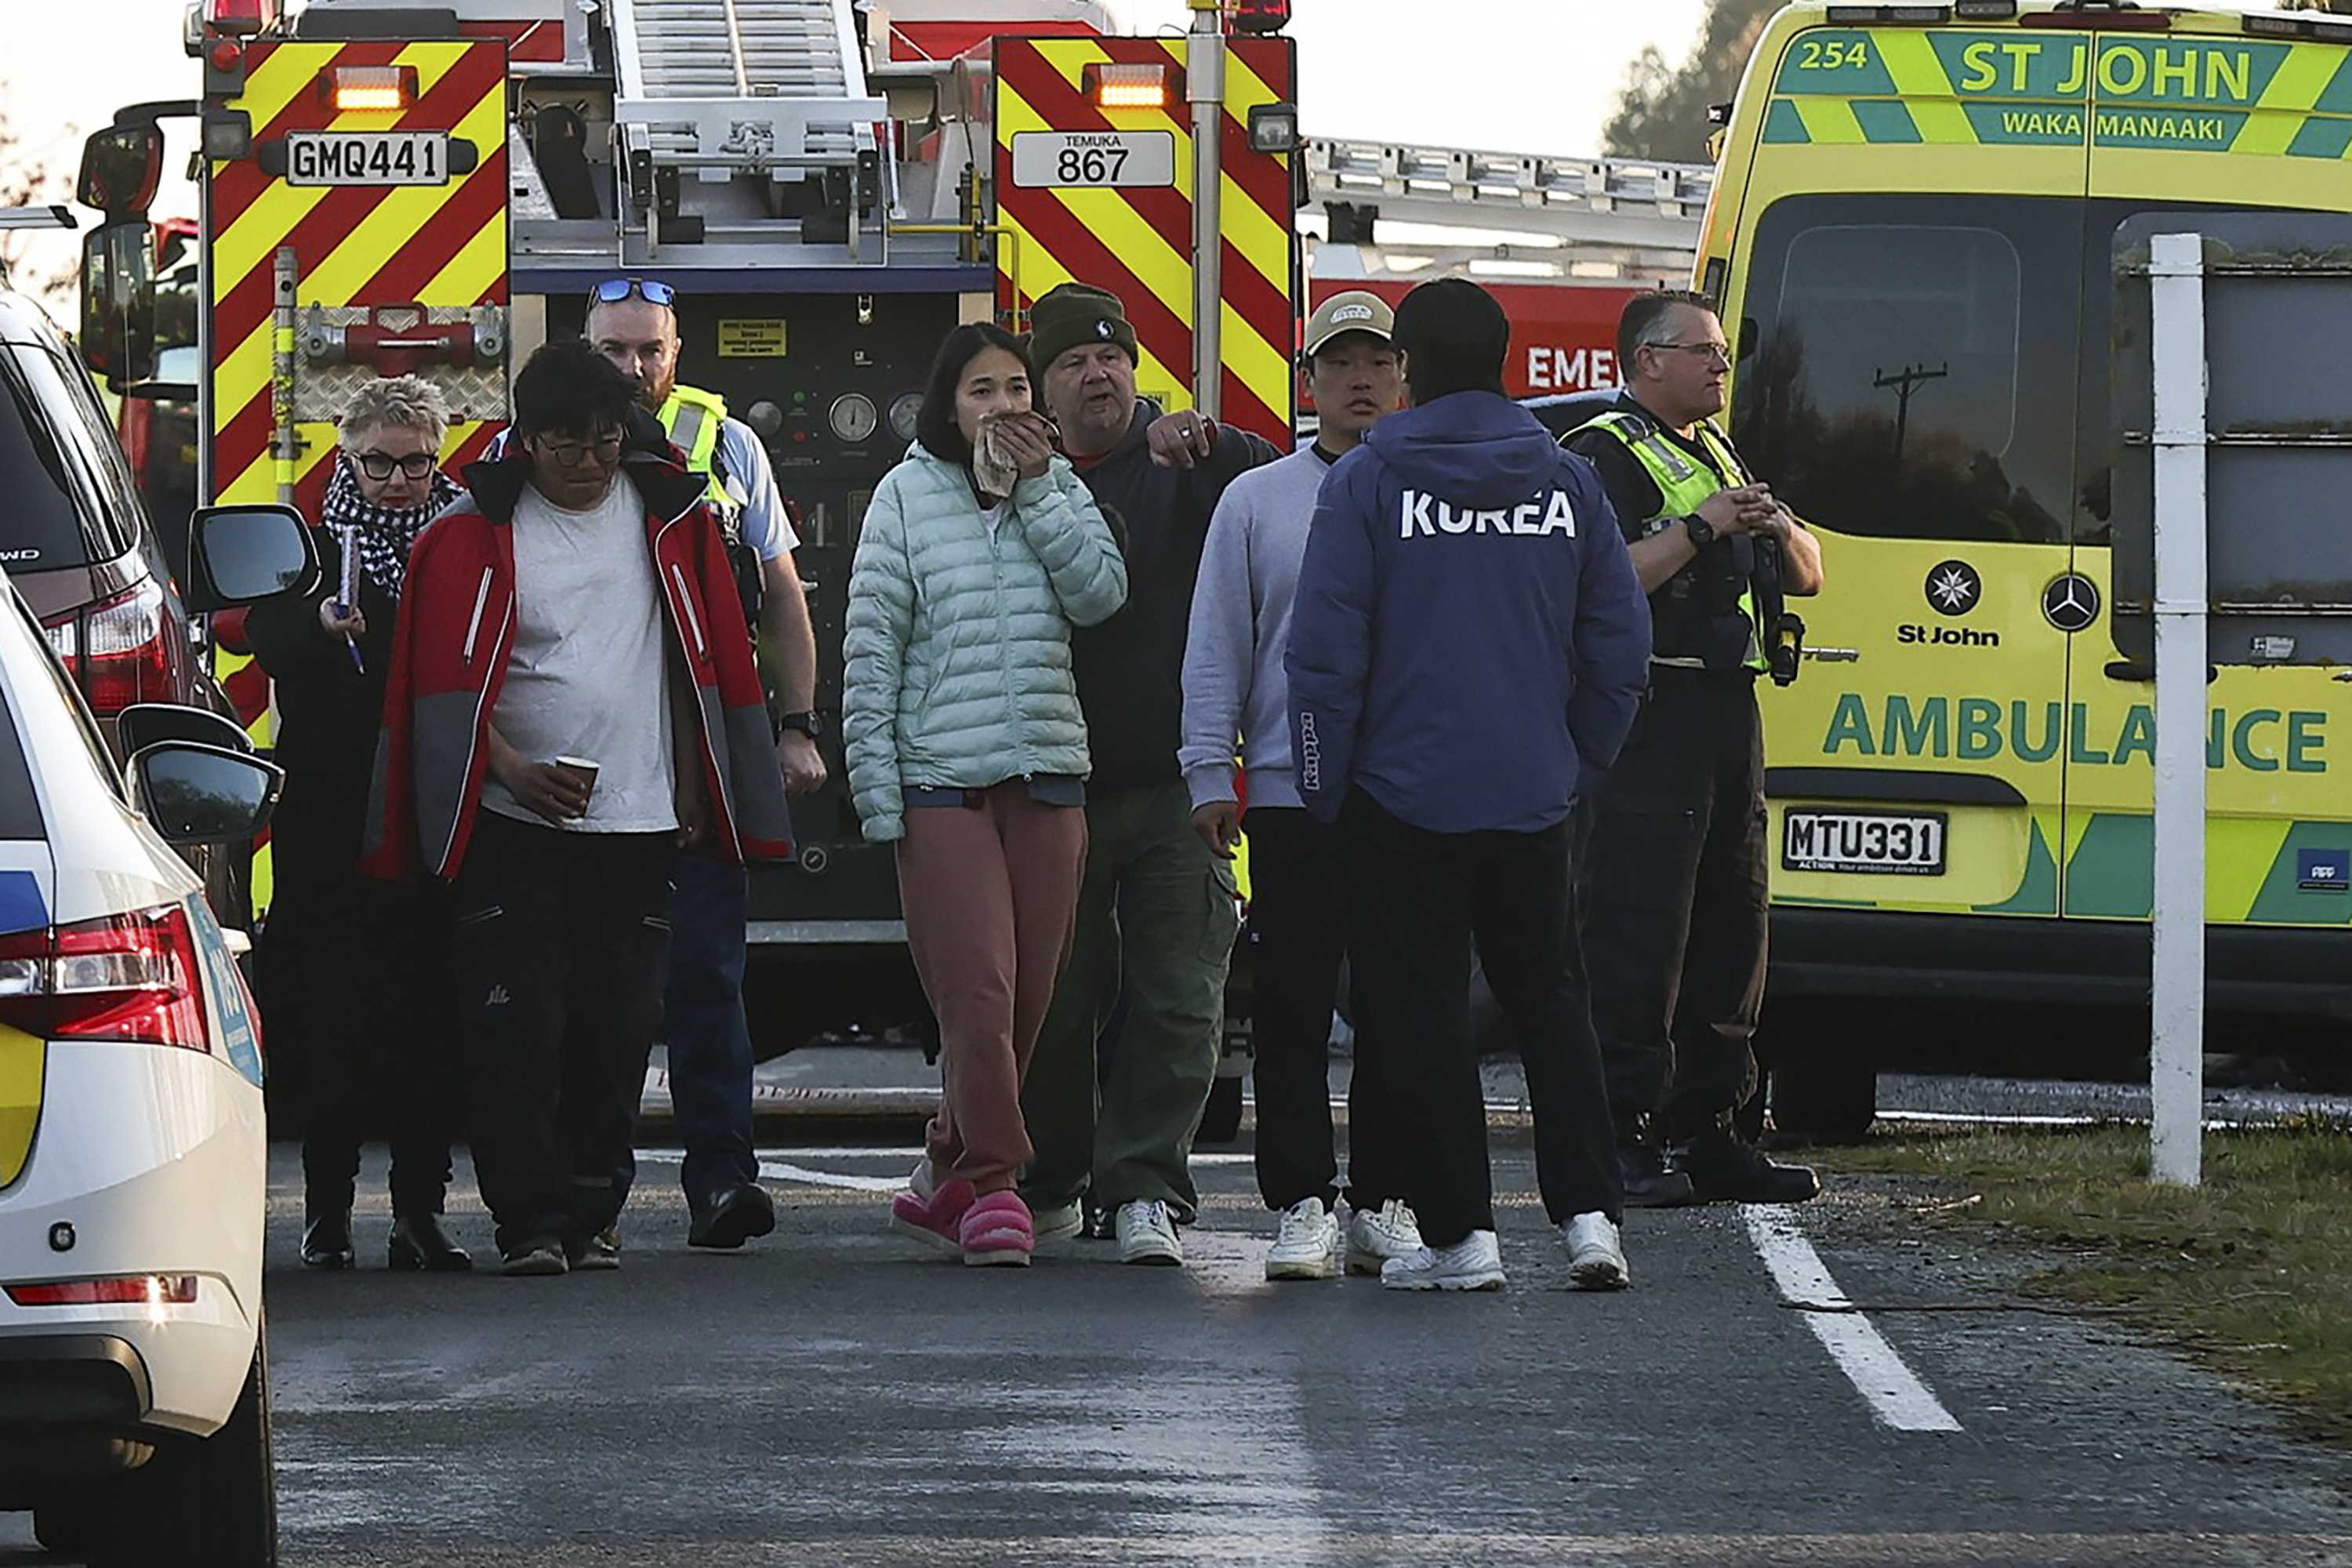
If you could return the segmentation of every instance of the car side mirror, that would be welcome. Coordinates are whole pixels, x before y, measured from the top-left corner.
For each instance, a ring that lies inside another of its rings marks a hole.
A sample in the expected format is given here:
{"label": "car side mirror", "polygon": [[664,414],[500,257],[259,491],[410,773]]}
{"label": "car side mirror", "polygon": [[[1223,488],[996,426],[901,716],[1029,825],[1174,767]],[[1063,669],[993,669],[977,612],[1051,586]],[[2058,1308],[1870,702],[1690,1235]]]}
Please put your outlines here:
{"label": "car side mirror", "polygon": [[305,594],[318,582],[319,556],[310,530],[292,508],[275,503],[198,508],[192,519],[188,584],[184,596],[191,611],[208,612],[289,594]]}
{"label": "car side mirror", "polygon": [[163,839],[174,846],[238,842],[250,837],[266,825],[281,792],[285,773],[275,765],[226,748],[182,741],[163,741],[132,753],[130,763],[135,803]]}
{"label": "car side mirror", "polygon": [[123,709],[116,718],[117,733],[122,752],[131,755],[165,742],[188,742],[251,754],[254,746],[250,736],[232,720],[210,710],[181,704],[137,703]]}
{"label": "car side mirror", "polygon": [[104,213],[109,220],[133,218],[144,228],[146,215],[160,185],[164,148],[163,131],[156,123],[116,124],[94,132],[85,140],[77,178],[77,198],[82,205]]}
{"label": "car side mirror", "polygon": [[151,378],[155,370],[154,309],[151,233],[143,217],[111,221],[90,232],[84,241],[79,342],[82,358],[95,375],[116,387]]}

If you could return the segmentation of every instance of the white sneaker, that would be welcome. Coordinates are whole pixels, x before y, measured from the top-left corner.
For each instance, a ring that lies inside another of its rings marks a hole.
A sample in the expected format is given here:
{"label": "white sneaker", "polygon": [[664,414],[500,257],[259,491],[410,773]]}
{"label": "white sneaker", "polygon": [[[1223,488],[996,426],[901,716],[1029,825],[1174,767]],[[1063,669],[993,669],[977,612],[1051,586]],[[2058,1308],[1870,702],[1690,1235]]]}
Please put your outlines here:
{"label": "white sneaker", "polygon": [[1423,1247],[1415,1215],[1402,1200],[1391,1198],[1374,1210],[1353,1209],[1347,1229],[1346,1265],[1350,1273],[1378,1275],[1388,1259],[1411,1258]]}
{"label": "white sneaker", "polygon": [[1504,1289],[1506,1281],[1495,1232],[1476,1229],[1457,1245],[1438,1250],[1423,1246],[1412,1257],[1390,1259],[1380,1269],[1382,1287],[1398,1289],[1492,1290]]}
{"label": "white sneaker", "polygon": [[1147,1264],[1180,1267],[1183,1260],[1182,1247],[1167,1204],[1157,1200],[1136,1200],[1122,1205],[1115,1213],[1114,1234],[1121,1264]]}
{"label": "white sneaker", "polygon": [[1321,1197],[1308,1195],[1282,1213],[1276,1240],[1265,1258],[1265,1271],[1267,1280],[1334,1279],[1340,1269],[1341,1232],[1337,1216],[1327,1209]]}
{"label": "white sneaker", "polygon": [[1084,1203],[1082,1199],[1074,1199],[1065,1204],[1033,1209],[1033,1236],[1036,1243],[1063,1240],[1077,1236],[1085,1226]]}
{"label": "white sneaker", "polygon": [[1576,1215],[1561,1228],[1570,1258],[1570,1271],[1573,1289],[1589,1290],[1622,1289],[1630,1284],[1630,1272],[1622,1251],[1619,1227],[1599,1211]]}

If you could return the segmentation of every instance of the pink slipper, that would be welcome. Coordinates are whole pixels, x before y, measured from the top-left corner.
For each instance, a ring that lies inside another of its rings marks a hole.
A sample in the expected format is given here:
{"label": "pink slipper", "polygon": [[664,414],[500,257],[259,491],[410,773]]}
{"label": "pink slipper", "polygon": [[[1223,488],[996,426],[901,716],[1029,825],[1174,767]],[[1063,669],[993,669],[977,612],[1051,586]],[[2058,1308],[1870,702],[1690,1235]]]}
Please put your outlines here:
{"label": "pink slipper", "polygon": [[948,1252],[961,1252],[963,1246],[958,1226],[975,1202],[975,1190],[969,1182],[959,1179],[941,1184],[927,1196],[910,1189],[895,1196],[891,1205],[890,1227],[898,1233]]}
{"label": "pink slipper", "polygon": [[1030,1210],[1015,1192],[1005,1190],[978,1197],[963,1214],[959,1228],[960,1243],[963,1262],[968,1266],[1028,1265],[1034,1245],[1034,1224]]}

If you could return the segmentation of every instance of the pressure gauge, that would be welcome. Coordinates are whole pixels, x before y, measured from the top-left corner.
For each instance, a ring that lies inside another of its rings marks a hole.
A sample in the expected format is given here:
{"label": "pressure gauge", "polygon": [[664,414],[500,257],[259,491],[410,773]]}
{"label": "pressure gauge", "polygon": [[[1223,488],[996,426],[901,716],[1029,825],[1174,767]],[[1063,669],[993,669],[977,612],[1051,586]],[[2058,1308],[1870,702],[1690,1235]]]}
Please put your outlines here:
{"label": "pressure gauge", "polygon": [[848,445],[858,445],[868,439],[875,432],[879,422],[878,413],[872,399],[858,392],[839,396],[831,405],[828,416],[831,429],[840,440]]}
{"label": "pressure gauge", "polygon": [[909,391],[898,396],[889,405],[887,417],[890,429],[899,440],[911,442],[915,437],[923,395],[919,392]]}

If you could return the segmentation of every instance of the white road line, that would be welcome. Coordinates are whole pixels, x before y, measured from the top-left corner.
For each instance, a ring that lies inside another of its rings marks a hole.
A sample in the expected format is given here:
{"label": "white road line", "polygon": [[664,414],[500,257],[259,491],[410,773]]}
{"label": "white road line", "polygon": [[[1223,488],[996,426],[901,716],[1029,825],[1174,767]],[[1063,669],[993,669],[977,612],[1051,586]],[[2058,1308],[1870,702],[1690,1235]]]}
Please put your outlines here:
{"label": "white road line", "polygon": [[[1961,1426],[1864,1314],[1846,1310],[1801,1312],[1806,1323],[1885,1426],[1902,1432],[1958,1432]],[[1797,1306],[1848,1308],[1850,1303],[1787,1207],[1742,1205],[1741,1212],[1752,1241],[1784,1300]]]}

